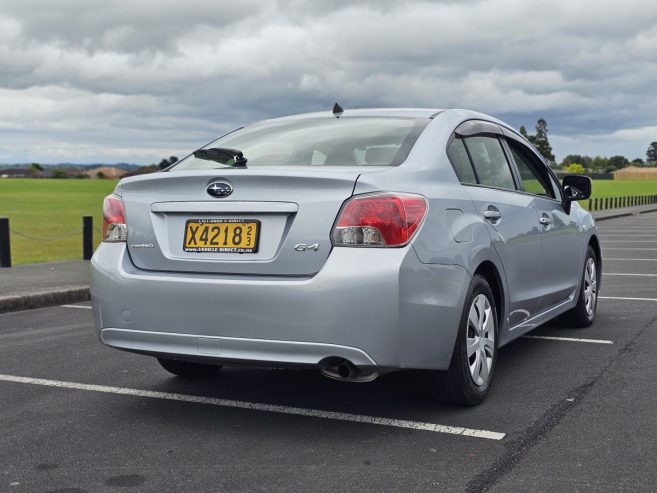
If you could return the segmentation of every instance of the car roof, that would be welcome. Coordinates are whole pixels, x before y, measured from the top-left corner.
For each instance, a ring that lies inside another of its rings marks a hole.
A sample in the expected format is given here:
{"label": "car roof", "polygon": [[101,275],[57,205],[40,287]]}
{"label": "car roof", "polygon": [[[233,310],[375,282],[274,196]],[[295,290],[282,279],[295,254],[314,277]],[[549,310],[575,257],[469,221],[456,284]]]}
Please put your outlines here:
{"label": "car roof", "polygon": [[[396,117],[419,118],[428,118],[432,119],[440,115],[462,118],[463,120],[476,119],[482,119],[511,128],[508,124],[494,117],[473,110],[454,108],[447,109],[431,108],[357,108],[355,109],[345,109],[341,117]],[[297,120],[309,118],[328,117],[334,117],[332,111],[325,111],[321,112],[316,112],[292,115],[262,120],[254,123],[262,123],[278,121]]]}
{"label": "car roof", "polygon": [[[359,108],[357,109],[345,109],[341,116],[348,117],[386,116],[391,117],[428,118],[432,118],[444,110],[431,108]],[[317,112],[293,115],[264,120],[265,122],[272,121],[294,120],[299,119],[323,117],[334,117],[332,111],[325,111],[323,112]]]}
{"label": "car roof", "polygon": [[[445,119],[454,121],[483,120],[500,125],[517,134],[520,135],[515,129],[506,123],[492,116],[472,110],[455,108],[446,109],[430,108],[359,108],[355,109],[345,109],[339,117],[391,117],[414,118],[423,118],[441,120]],[[245,125],[246,126],[265,124],[272,122],[291,121],[318,118],[334,117],[335,115],[330,111],[324,111],[322,112],[316,112],[292,115],[258,121]]]}

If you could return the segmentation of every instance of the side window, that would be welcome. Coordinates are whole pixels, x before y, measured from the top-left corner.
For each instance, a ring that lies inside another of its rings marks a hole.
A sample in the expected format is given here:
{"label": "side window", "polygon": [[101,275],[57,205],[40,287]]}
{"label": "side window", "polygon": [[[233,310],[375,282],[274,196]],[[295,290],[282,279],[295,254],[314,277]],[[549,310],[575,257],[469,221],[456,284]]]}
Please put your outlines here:
{"label": "side window", "polygon": [[554,192],[554,195],[557,200],[562,200],[561,187],[560,183],[551,175],[549,175],[551,185]]}
{"label": "side window", "polygon": [[523,186],[526,192],[551,198],[555,198],[554,190],[550,182],[549,175],[544,169],[544,165],[536,160],[529,151],[525,150],[521,145],[511,140],[507,140],[514,161],[518,169]]}
{"label": "side window", "polygon": [[449,145],[447,151],[448,156],[451,162],[455,172],[460,182],[465,183],[476,184],[477,182],[470,159],[468,155],[464,144],[461,138],[455,137]]}
{"label": "side window", "polygon": [[480,184],[493,187],[514,190],[516,189],[511,171],[500,142],[496,137],[482,136],[465,137],[465,144],[473,163]]}

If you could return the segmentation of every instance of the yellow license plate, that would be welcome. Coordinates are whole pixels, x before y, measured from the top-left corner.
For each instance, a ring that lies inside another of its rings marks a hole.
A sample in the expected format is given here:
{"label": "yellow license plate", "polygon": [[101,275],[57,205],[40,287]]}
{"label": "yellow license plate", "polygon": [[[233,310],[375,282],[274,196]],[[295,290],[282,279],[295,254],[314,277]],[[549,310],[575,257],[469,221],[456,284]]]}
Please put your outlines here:
{"label": "yellow license plate", "polygon": [[185,224],[183,250],[187,252],[210,253],[257,253],[258,247],[260,221],[256,220],[232,219],[188,219]]}

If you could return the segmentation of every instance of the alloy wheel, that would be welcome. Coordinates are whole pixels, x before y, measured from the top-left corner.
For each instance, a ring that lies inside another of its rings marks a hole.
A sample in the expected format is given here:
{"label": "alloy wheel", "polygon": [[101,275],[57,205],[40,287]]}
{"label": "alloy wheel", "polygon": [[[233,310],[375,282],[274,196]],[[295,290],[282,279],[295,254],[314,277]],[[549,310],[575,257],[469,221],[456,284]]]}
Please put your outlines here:
{"label": "alloy wheel", "polygon": [[476,385],[481,386],[487,383],[490,377],[495,351],[495,329],[494,316],[490,301],[485,294],[478,294],[473,300],[469,312],[468,321],[468,325],[466,333],[466,346],[468,365],[471,377]]}
{"label": "alloy wheel", "polygon": [[597,297],[597,274],[595,260],[589,257],[586,264],[584,278],[584,297],[586,312],[589,317],[593,315],[595,309]]}

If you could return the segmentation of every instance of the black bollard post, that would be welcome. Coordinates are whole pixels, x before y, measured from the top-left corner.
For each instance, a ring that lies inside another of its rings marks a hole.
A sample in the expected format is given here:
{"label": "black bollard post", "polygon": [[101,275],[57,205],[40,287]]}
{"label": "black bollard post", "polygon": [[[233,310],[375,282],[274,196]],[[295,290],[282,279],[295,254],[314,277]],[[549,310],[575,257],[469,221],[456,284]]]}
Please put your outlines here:
{"label": "black bollard post", "polygon": [[9,218],[0,218],[0,267],[11,267],[10,237],[9,224]]}
{"label": "black bollard post", "polygon": [[90,260],[93,254],[93,216],[83,216],[82,236],[82,240],[83,260]]}

